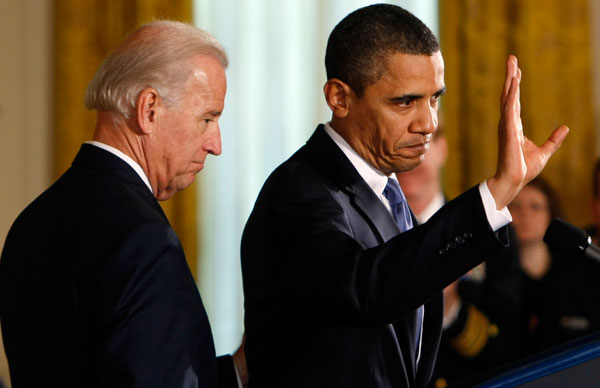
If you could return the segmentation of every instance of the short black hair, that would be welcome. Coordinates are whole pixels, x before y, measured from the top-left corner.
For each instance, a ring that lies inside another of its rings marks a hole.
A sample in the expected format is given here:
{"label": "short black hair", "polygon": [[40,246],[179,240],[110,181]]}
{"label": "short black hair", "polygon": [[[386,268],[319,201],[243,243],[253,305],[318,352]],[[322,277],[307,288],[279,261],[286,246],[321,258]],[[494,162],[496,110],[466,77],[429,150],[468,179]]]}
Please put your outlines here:
{"label": "short black hair", "polygon": [[431,55],[440,50],[439,42],[430,29],[420,20],[412,14],[401,7],[389,4],[376,4],[356,10],[345,17],[333,30],[328,40],[325,58],[325,64],[328,79],[337,78],[349,85],[360,98],[366,87],[375,82],[383,75],[386,69],[386,59],[390,54],[401,53],[419,55]]}

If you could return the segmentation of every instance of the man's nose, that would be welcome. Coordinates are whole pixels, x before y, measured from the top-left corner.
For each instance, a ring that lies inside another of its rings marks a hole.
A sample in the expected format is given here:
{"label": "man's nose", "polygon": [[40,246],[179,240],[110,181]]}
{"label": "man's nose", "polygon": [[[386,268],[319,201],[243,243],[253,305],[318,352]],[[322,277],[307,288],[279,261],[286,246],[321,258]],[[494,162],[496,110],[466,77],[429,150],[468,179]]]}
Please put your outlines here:
{"label": "man's nose", "polygon": [[216,128],[212,129],[210,134],[204,144],[204,150],[210,154],[216,155],[220,155],[222,151],[220,127],[217,123]]}
{"label": "man's nose", "polygon": [[428,103],[426,103],[419,107],[417,114],[418,115],[415,121],[414,125],[413,132],[420,133],[427,135],[433,134],[437,128],[438,124],[437,108]]}

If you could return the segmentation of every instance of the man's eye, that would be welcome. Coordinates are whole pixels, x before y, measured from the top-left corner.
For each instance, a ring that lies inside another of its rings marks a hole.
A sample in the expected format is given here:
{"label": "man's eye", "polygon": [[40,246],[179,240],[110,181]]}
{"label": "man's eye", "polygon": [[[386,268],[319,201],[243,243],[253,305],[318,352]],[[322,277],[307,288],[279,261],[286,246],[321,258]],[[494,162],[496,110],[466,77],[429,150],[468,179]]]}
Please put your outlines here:
{"label": "man's eye", "polygon": [[532,210],[538,212],[544,211],[546,210],[546,206],[542,204],[532,204],[531,207]]}

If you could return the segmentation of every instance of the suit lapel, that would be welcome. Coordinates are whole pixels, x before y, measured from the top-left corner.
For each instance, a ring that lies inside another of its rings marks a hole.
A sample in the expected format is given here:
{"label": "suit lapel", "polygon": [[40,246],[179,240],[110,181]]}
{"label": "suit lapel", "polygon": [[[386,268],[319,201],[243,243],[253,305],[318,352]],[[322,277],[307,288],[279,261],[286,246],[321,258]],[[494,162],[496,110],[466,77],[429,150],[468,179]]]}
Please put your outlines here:
{"label": "suit lapel", "polygon": [[361,179],[361,182],[356,183],[354,195],[351,202],[369,219],[372,225],[377,231],[383,241],[387,241],[400,233],[399,228],[389,211],[384,206],[368,184]]}
{"label": "suit lapel", "polygon": [[[351,204],[357,209],[370,224],[373,230],[377,232],[383,243],[400,233],[399,228],[388,209],[384,206],[379,197],[363,179],[343,152],[327,134],[321,124],[306,144],[310,155],[314,155],[315,161],[330,174],[330,178],[350,197]],[[416,312],[411,312],[393,325],[397,335],[409,380],[412,386],[416,379],[414,351],[410,350],[415,348],[414,337],[408,333],[413,333],[416,323]],[[419,224],[411,211],[414,226]],[[422,359],[420,363],[428,362]],[[422,353],[428,349],[422,349]]]}
{"label": "suit lapel", "polygon": [[349,195],[351,202],[377,232],[383,243],[401,232],[392,216],[372,189],[363,179],[346,156],[325,131],[323,125],[319,125],[307,143],[306,147],[309,154],[315,158],[317,163],[328,171],[331,179],[337,183],[341,189]]}

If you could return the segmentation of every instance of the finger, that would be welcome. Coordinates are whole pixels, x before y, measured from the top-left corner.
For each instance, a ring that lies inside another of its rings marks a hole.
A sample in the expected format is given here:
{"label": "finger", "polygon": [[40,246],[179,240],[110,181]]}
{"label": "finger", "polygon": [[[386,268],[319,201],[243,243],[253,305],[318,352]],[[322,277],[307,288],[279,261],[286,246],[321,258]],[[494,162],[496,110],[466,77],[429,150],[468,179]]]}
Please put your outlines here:
{"label": "finger", "polygon": [[540,148],[546,153],[550,156],[559,148],[569,132],[569,127],[562,125],[553,131],[553,132],[543,145]]}
{"label": "finger", "polygon": [[510,55],[507,60],[506,67],[506,72],[504,84],[502,93],[501,98],[501,103],[504,104],[510,88],[512,80],[516,73],[517,63],[516,57]]}
{"label": "finger", "polygon": [[503,108],[504,121],[508,124],[512,123],[513,124],[517,124],[513,121],[519,117],[519,82],[517,77],[513,77],[510,84]]}
{"label": "finger", "polygon": [[521,112],[520,93],[520,85],[522,77],[522,73],[520,68],[517,68],[517,72],[516,77],[518,81],[517,99],[516,104],[517,102],[517,113],[519,116],[520,118]]}

